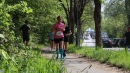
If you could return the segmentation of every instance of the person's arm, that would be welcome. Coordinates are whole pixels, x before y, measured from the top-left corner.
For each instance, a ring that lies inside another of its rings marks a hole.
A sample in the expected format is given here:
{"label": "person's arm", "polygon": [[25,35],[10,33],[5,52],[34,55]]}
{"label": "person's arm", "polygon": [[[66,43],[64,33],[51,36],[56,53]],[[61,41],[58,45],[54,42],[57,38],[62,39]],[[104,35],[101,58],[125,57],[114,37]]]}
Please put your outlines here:
{"label": "person's arm", "polygon": [[61,31],[65,31],[66,29],[65,30],[66,26],[67,25],[63,24],[62,25],[60,28]]}
{"label": "person's arm", "polygon": [[70,29],[69,34],[70,36],[72,33]]}
{"label": "person's arm", "polygon": [[58,30],[63,31],[65,31],[65,27],[67,26],[63,26],[59,28],[58,29]]}
{"label": "person's arm", "polygon": [[31,27],[28,32],[29,33],[31,33]]}
{"label": "person's arm", "polygon": [[31,28],[32,27],[28,26],[28,33],[31,33]]}
{"label": "person's arm", "polygon": [[70,28],[66,27],[68,28],[66,29],[70,31],[65,35],[69,36],[73,33],[71,32]]}
{"label": "person's arm", "polygon": [[61,28],[62,31],[65,31],[65,28]]}

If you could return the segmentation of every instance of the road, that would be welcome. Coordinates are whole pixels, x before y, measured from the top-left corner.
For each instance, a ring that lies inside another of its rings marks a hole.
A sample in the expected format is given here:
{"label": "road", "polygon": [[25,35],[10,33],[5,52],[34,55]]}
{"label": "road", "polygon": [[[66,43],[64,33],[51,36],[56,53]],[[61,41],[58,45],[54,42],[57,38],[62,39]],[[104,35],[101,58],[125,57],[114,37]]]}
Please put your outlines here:
{"label": "road", "polygon": [[80,45],[82,46],[95,47],[95,39],[93,39],[89,36],[91,35],[88,36],[84,39],[82,44]]}
{"label": "road", "polygon": [[[83,46],[91,47],[95,48],[95,39],[92,39],[90,36],[86,39],[84,39],[82,44],[80,45]],[[117,50],[115,51],[119,50],[122,50],[126,48],[122,48],[114,47],[112,48],[102,48],[105,50]]]}

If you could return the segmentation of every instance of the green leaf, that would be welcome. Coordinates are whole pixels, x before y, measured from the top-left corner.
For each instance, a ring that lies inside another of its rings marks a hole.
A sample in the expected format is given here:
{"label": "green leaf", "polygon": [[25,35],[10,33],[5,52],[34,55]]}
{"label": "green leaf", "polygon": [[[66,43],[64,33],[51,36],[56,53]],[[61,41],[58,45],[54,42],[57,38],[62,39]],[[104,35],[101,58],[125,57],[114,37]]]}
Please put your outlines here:
{"label": "green leaf", "polygon": [[2,54],[5,59],[8,59],[7,54],[4,50],[2,50]]}
{"label": "green leaf", "polygon": [[32,13],[34,11],[30,8],[29,7],[26,13]]}
{"label": "green leaf", "polygon": [[5,0],[2,0],[2,4],[6,3],[5,2]]}
{"label": "green leaf", "polygon": [[0,34],[0,38],[4,38],[4,35],[2,34]]}

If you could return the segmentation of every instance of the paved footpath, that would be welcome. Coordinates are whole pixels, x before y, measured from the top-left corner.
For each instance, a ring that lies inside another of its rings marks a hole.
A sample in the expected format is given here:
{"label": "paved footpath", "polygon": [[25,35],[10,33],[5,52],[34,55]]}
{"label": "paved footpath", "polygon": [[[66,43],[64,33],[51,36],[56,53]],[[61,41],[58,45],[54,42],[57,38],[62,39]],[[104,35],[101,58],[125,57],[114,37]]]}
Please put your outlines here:
{"label": "paved footpath", "polygon": [[[69,73],[130,73],[130,72],[123,71],[123,69],[119,69],[115,67],[109,66],[111,65],[101,64],[100,62],[94,61],[90,59],[84,58],[82,56],[74,54],[67,54],[67,56],[64,62],[64,66],[65,66],[68,72]],[[54,52],[49,51],[49,48],[43,48],[42,53],[43,56],[49,58],[51,58]],[[89,68],[90,66],[90,70]]]}

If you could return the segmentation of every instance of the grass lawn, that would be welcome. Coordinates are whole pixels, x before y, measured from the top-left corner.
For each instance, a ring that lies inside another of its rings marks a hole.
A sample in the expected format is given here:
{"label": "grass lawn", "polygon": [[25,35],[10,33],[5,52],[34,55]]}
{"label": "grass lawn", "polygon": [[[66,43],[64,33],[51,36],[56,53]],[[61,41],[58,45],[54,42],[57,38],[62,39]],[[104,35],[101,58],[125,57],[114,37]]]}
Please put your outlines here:
{"label": "grass lawn", "polygon": [[69,52],[74,52],[72,53],[80,54],[88,58],[100,61],[100,62],[105,63],[116,66],[120,68],[123,68],[127,70],[130,70],[130,52],[124,50],[120,51],[105,50],[99,49],[100,50],[96,50],[93,48],[81,47],[77,47],[74,45],[69,45]]}

